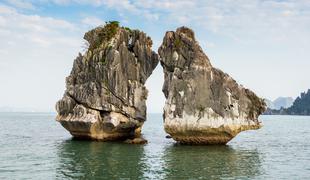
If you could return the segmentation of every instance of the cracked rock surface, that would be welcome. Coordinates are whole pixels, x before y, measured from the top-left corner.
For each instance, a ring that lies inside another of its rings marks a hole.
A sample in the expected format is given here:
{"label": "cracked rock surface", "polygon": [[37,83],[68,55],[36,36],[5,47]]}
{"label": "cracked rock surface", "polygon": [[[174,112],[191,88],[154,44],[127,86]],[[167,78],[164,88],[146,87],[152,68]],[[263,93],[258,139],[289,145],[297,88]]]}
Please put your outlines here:
{"label": "cracked rock surface", "polygon": [[98,27],[88,32],[84,35],[84,39],[89,42],[89,48],[83,55],[79,54],[75,60],[70,74],[66,79],[66,89],[63,98],[57,102],[56,109],[58,113],[56,118],[74,137],[95,139],[102,140],[115,140],[133,137],[139,137],[142,125],[146,118],[146,106],[147,90],[144,85],[146,81],[158,63],[158,55],[151,50],[152,40],[143,32],[122,27],[119,27],[118,23],[110,23],[102,27]]}
{"label": "cracked rock surface", "polygon": [[189,144],[225,144],[242,131],[261,128],[261,124],[258,120],[258,116],[264,112],[265,108],[265,104],[263,100],[255,95],[252,91],[241,86],[231,77],[220,70],[213,67],[196,40],[193,31],[186,27],[180,27],[175,32],[171,31],[167,32],[159,49],[160,61],[164,71],[164,80],[163,90],[166,100],[164,111],[164,127],[166,132],[171,135],[173,139],[179,142]]}

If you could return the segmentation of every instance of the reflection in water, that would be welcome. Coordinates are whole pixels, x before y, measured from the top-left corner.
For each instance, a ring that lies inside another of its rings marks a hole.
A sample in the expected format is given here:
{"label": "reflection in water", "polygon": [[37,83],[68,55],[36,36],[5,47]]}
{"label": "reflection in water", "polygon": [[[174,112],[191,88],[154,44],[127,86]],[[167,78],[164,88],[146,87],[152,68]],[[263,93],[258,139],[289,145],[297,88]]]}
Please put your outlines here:
{"label": "reflection in water", "polygon": [[59,158],[59,165],[56,170],[57,172],[57,178],[64,179],[100,179],[130,179],[141,179],[143,175],[144,164],[141,161],[141,157],[143,153],[143,146],[139,145],[138,146],[118,143],[100,142],[81,141],[71,140],[67,140],[60,145],[58,154]]}
{"label": "reflection in water", "polygon": [[131,145],[119,143],[97,142],[79,141],[69,140],[63,142],[59,147],[59,161],[57,169],[57,178],[76,179],[168,179],[206,179],[245,178],[247,179],[262,175],[261,160],[258,151],[240,150],[236,150],[228,146],[183,146],[172,144],[156,144],[150,143],[144,146],[138,145]]}
{"label": "reflection in water", "polygon": [[166,172],[165,179],[207,179],[244,178],[252,178],[258,176],[262,174],[261,169],[261,162],[259,154],[255,151],[239,150],[235,150],[228,146],[186,146],[174,145],[166,148],[163,159],[166,163]]}
{"label": "reflection in water", "polygon": [[230,146],[187,146],[174,144],[172,140],[165,139],[165,133],[160,125],[161,115],[149,118],[153,120],[145,124],[143,133],[150,142],[145,145],[133,145],[120,143],[104,142],[96,142],[69,140],[62,142],[58,147],[58,165],[56,174],[59,179],[116,179],[129,179],[133,180],[140,179],[238,179],[252,179],[261,177],[265,175],[264,169],[262,166],[263,158],[257,149],[255,143],[251,147],[251,140],[241,140],[247,145],[243,146],[235,142]]}

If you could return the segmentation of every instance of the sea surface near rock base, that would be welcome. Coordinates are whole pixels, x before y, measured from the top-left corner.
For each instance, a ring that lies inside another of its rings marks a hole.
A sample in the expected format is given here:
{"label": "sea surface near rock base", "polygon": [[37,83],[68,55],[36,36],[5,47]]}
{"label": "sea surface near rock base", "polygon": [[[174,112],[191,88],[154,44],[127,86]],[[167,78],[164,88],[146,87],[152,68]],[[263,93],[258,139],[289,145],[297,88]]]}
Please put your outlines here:
{"label": "sea surface near rock base", "polygon": [[261,129],[254,131],[247,131],[240,134],[226,145],[216,146],[199,146],[179,145],[172,139],[165,138],[167,134],[163,131],[162,114],[149,114],[142,131],[144,137],[148,140],[148,144],[137,145],[114,142],[81,141],[73,140],[71,135],[54,120],[55,113],[0,113],[0,121],[1,125],[0,138],[0,179],[127,179],[217,179],[310,179],[310,173],[310,116],[261,116],[260,119],[264,125]]}

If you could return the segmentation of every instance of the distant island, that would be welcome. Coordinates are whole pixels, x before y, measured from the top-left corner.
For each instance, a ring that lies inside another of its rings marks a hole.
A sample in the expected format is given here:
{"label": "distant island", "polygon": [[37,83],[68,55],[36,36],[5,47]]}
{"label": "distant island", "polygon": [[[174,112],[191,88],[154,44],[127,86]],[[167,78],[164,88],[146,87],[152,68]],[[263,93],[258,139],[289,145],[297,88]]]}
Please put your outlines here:
{"label": "distant island", "polygon": [[293,105],[294,99],[291,97],[279,97],[273,101],[269,100],[270,99],[265,99],[265,101],[267,105],[268,108],[276,110],[280,110],[282,108],[288,108]]}
{"label": "distant island", "polygon": [[281,105],[280,109],[277,109],[278,106],[273,106],[274,108],[271,107],[268,100],[266,100],[266,102],[268,105],[268,107],[264,114],[267,115],[310,115],[310,89],[306,92],[302,92],[300,96],[296,98],[292,105],[288,107],[282,106]]}

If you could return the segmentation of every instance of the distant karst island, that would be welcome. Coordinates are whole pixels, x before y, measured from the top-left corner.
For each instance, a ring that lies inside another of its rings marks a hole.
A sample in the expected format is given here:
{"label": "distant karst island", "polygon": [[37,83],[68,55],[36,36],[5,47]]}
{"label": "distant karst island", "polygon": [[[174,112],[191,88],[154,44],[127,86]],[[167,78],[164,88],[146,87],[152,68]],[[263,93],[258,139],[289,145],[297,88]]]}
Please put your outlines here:
{"label": "distant karst island", "polygon": [[295,100],[291,97],[279,97],[273,101],[269,100],[270,99],[265,99],[265,101],[267,105],[267,107],[271,109],[280,110],[282,108],[287,108],[291,106],[292,106],[292,105],[294,101]]}
{"label": "distant karst island", "polygon": [[267,103],[270,101],[266,100],[268,101],[265,100],[268,106],[267,110],[263,113],[266,115],[310,115],[310,88],[308,91],[304,92],[301,93],[299,97],[297,97],[291,104],[291,98],[286,98],[282,99],[282,104],[279,109],[279,105],[278,108],[275,108],[275,106],[271,106],[271,104]]}
{"label": "distant karst island", "polygon": [[159,62],[163,68],[164,74],[163,92],[166,98],[163,117],[165,131],[176,141],[183,144],[226,144],[241,131],[260,128],[261,124],[257,117],[266,110],[264,100],[256,96],[254,92],[241,86],[229,75],[212,66],[209,59],[196,40],[193,30],[187,27],[181,27],[174,31],[167,31],[157,53],[152,50],[152,39],[140,30],[135,30],[125,27],[121,27],[117,21],[110,21],[104,25],[91,30],[84,35],[84,39],[88,42],[88,50],[83,54],[79,54],[75,60],[70,74],[66,79],[66,90],[62,99],[58,101],[56,105],[57,115],[56,120],[60,122],[74,137],[107,141],[117,141],[121,140],[127,143],[147,143],[141,136],[141,129],[146,119],[146,102],[148,91],[144,84]]}

